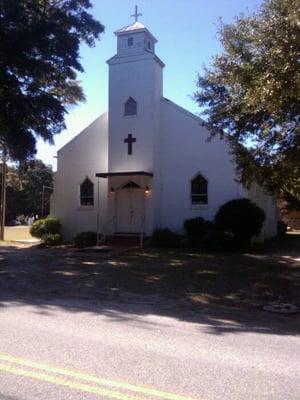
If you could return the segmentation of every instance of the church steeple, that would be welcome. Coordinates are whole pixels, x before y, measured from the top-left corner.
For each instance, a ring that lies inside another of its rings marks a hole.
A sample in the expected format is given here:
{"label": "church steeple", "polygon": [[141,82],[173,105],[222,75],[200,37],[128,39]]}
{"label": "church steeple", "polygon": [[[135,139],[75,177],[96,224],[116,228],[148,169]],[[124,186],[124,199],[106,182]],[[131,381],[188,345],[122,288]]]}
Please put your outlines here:
{"label": "church steeple", "polygon": [[123,27],[115,32],[118,43],[118,53],[108,60],[109,70],[109,123],[109,156],[108,161],[109,171],[153,171],[154,159],[157,155],[153,150],[158,137],[160,118],[160,112],[163,94],[163,62],[156,56],[154,46],[157,41],[151,33],[138,19],[140,15],[137,8],[133,15],[134,21],[131,25]]}
{"label": "church steeple", "polygon": [[135,20],[133,23],[118,30],[115,33],[118,39],[117,50],[117,56],[122,56],[135,55],[145,53],[155,53],[155,44],[157,41],[155,37],[151,33],[142,23],[138,21],[138,17],[142,15],[138,10],[137,6],[135,6],[135,12],[132,16]]}

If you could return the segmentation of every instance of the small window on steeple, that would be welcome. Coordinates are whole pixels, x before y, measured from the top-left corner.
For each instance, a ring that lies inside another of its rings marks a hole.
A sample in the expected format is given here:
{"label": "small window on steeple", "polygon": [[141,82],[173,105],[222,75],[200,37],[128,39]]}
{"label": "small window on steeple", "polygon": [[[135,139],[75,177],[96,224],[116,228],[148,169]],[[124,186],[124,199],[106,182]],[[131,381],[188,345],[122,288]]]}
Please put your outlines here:
{"label": "small window on steeple", "polygon": [[136,115],[137,113],[137,103],[132,97],[128,97],[130,98],[125,102],[124,113],[125,116]]}
{"label": "small window on steeple", "polygon": [[149,39],[148,42],[148,50],[151,50],[151,43]]}
{"label": "small window on steeple", "polygon": [[133,46],[133,37],[129,37],[127,40],[128,47],[129,46]]}

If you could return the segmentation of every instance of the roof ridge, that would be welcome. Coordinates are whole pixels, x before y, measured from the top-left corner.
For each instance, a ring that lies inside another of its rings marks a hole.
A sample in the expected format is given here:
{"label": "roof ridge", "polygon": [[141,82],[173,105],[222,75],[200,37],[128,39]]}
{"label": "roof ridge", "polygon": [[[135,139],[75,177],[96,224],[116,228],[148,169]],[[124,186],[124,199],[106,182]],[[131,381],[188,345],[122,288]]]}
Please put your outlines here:
{"label": "roof ridge", "polygon": [[105,117],[105,115],[108,115],[108,111],[106,111],[102,113],[97,117],[95,118],[71,139],[65,144],[60,148],[57,150],[57,154],[66,148],[71,144],[75,144],[74,143],[81,138],[81,135],[83,135],[87,132],[88,128],[89,128],[99,120]]}
{"label": "roof ridge", "polygon": [[119,33],[129,31],[142,29],[146,29],[146,26],[139,22],[139,21],[135,21],[137,22],[132,23],[121,28],[115,31],[115,33]]}
{"label": "roof ridge", "polygon": [[162,100],[171,105],[172,105],[182,112],[197,120],[202,124],[205,125],[205,120],[196,114],[179,105],[171,100],[165,97],[162,97]]}

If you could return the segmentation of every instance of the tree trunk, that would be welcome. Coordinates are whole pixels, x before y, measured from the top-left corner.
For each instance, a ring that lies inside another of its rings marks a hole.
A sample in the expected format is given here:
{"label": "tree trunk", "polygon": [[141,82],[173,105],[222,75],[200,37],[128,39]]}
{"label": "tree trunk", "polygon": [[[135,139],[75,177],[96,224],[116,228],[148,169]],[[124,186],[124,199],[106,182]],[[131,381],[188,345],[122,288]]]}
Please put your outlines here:
{"label": "tree trunk", "polygon": [[6,181],[7,169],[6,165],[7,151],[5,146],[2,146],[2,170],[1,189],[1,193],[0,214],[0,240],[4,240],[4,230],[5,224],[6,194]]}

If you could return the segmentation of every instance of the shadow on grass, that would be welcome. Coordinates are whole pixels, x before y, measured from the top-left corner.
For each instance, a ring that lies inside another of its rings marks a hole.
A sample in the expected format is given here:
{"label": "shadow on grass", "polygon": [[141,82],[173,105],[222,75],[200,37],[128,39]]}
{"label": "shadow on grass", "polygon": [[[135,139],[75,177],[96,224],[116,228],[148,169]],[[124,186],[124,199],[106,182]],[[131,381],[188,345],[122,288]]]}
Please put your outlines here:
{"label": "shadow on grass", "polygon": [[18,248],[10,246],[0,248],[0,307],[7,307],[11,305],[34,305],[38,313],[43,316],[50,315],[54,308],[63,308],[73,312],[87,312],[104,315],[114,321],[136,321],[147,327],[147,323],[141,317],[148,315],[155,315],[175,318],[179,320],[201,324],[207,332],[216,334],[235,333],[249,331],[272,334],[298,334],[300,329],[299,316],[277,316],[261,312],[262,305],[271,302],[289,302],[298,303],[299,297],[300,249],[300,236],[295,235],[275,244],[276,248],[258,249],[254,252],[242,254],[201,254],[191,250],[132,250],[119,255],[108,256],[95,253],[80,253],[68,248],[44,249],[36,247]]}

